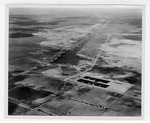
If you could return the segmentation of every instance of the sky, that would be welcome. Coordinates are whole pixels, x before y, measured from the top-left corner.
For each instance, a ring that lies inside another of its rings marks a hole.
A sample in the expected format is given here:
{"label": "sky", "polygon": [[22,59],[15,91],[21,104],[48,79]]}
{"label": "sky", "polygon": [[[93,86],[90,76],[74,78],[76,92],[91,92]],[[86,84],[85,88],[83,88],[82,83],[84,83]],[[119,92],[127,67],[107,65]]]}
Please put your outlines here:
{"label": "sky", "polygon": [[18,6],[10,6],[9,9],[9,13],[12,14],[47,14],[52,13],[57,11],[58,12],[66,12],[66,13],[70,11],[87,13],[96,12],[113,13],[117,14],[120,13],[137,14],[141,14],[142,6],[123,6],[117,5],[119,6],[113,5],[89,5],[91,6],[87,5],[66,5],[68,6],[62,5],[49,5],[51,6],[44,5],[38,6],[40,5],[24,5],[20,6],[22,5]]}

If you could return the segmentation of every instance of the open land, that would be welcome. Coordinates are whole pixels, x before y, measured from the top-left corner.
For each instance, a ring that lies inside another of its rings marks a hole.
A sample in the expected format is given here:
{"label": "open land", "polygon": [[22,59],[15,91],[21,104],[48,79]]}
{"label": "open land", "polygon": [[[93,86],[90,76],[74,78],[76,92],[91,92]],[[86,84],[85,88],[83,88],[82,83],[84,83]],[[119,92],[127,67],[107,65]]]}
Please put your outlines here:
{"label": "open land", "polygon": [[[90,12],[80,11],[80,12],[68,10],[68,14],[63,14],[67,11],[61,12],[55,9],[46,14],[37,14],[35,9],[29,14],[27,9],[17,9],[14,8],[10,9],[9,22],[9,84],[8,115],[48,116],[141,116],[141,88],[142,84],[141,79],[141,70],[142,66],[141,62],[142,56],[142,19],[141,10],[127,10],[131,13],[127,13],[123,11],[118,12],[114,11],[114,13],[107,10],[102,13],[94,14],[101,10],[93,10]],[[19,13],[22,11],[28,13]]]}

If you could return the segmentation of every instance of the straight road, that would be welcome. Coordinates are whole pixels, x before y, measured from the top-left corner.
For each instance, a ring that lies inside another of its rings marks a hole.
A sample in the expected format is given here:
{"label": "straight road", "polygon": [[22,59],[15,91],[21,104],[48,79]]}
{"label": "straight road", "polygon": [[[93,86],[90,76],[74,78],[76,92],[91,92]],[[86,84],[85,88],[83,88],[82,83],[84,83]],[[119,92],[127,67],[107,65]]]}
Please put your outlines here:
{"label": "straight road", "polygon": [[98,38],[99,34],[110,22],[111,21],[107,21],[97,32],[91,40],[76,54],[78,54],[82,51],[87,49],[90,44]]}
{"label": "straight road", "polygon": [[[63,88],[60,90],[63,91],[66,85],[68,79],[69,80],[70,79],[81,75],[92,69],[100,56],[102,52],[102,50],[100,50],[100,51],[93,63],[91,67],[91,68],[88,69],[82,72],[80,72],[76,75],[66,78],[65,81]],[[105,45],[106,45],[110,38],[111,34],[109,36],[108,34],[107,40],[106,38]]]}
{"label": "straight road", "polygon": [[[97,56],[92,65],[92,69],[100,56],[102,52],[102,50],[100,50],[99,54]],[[105,42],[105,46],[109,40],[111,35],[109,35],[106,40]]]}

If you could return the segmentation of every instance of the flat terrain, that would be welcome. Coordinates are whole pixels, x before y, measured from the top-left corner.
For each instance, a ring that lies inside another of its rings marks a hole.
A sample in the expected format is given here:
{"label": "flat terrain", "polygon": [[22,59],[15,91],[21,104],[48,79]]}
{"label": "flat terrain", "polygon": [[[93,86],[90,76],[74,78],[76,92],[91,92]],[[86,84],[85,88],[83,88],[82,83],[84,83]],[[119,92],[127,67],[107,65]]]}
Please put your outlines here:
{"label": "flat terrain", "polygon": [[[37,10],[32,10],[31,8],[30,14],[21,13],[15,8],[10,10],[9,23],[9,82],[8,115],[48,116],[141,116],[141,84],[141,70],[142,66],[141,62],[142,56],[142,19],[141,10],[127,10],[128,14],[123,10],[116,12],[117,11],[104,10],[103,14],[99,9],[90,11],[76,10],[65,11],[65,9],[61,12],[57,10],[51,10],[49,14],[39,14]],[[22,8],[22,12],[29,11]]]}

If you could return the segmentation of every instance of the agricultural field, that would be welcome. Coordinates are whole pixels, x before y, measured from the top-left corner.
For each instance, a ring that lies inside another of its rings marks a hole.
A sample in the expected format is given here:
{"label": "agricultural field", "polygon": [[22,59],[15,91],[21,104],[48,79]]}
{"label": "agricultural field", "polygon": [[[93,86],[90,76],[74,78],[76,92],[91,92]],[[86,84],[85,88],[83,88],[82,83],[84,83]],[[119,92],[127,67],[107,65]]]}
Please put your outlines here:
{"label": "agricultural field", "polygon": [[9,8],[9,24],[8,69],[8,115],[11,116],[94,116],[101,117],[108,116],[141,117],[142,107],[142,70],[142,27],[142,8],[129,8],[125,6],[126,9],[111,6],[108,8],[80,8],[76,9],[70,8],[63,8],[58,9],[54,8]]}

